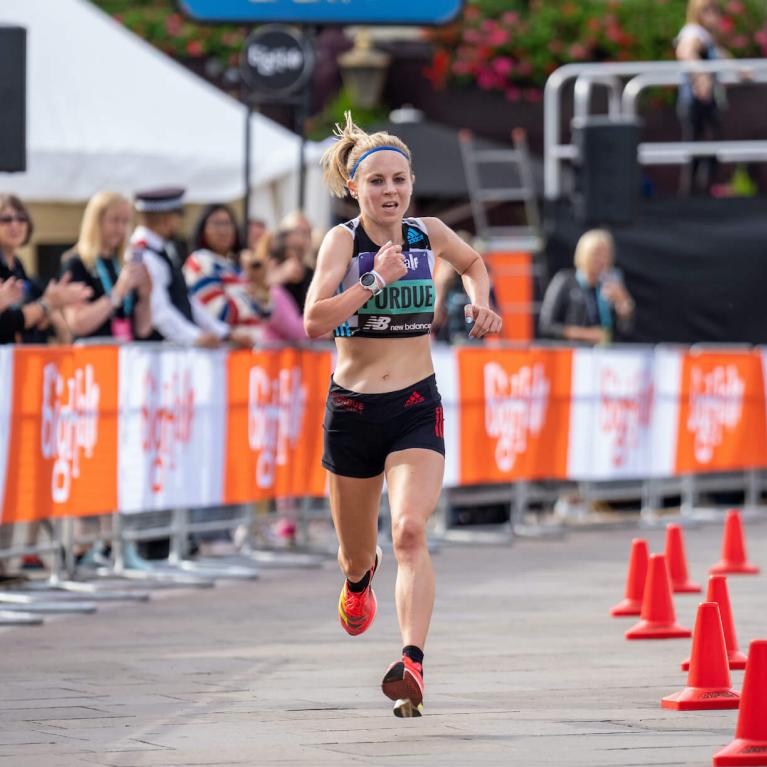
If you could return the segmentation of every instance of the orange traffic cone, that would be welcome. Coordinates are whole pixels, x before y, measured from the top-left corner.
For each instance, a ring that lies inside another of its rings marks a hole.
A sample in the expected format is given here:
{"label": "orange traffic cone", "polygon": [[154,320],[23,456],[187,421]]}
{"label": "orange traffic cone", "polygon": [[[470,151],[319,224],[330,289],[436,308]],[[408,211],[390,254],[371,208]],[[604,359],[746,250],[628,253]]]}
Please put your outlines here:
{"label": "orange traffic cone", "polygon": [[762,766],[767,765],[767,640],[755,640],[750,643],[748,661],[745,673],[735,738],[729,745],[715,754],[713,758],[713,767]]}
{"label": "orange traffic cone", "polygon": [[648,570],[643,596],[640,620],[636,625],[625,634],[626,639],[651,639],[686,638],[691,636],[691,631],[676,624],[670,581],[668,575],[664,555],[654,554],[649,557]]}
{"label": "orange traffic cone", "polygon": [[732,509],[727,512],[725,523],[722,546],[722,559],[708,570],[712,574],[755,574],[759,572],[759,568],[747,561],[744,538],[740,514],[736,509]]}
{"label": "orange traffic cone", "polygon": [[[742,669],[746,667],[747,656],[739,650],[736,636],[727,586],[726,577],[721,575],[710,575],[708,582],[706,602],[716,602],[719,606],[720,616],[725,639],[729,666],[730,670]],[[690,663],[689,658],[681,664],[682,671],[688,671]]]}
{"label": "orange traffic cone", "polygon": [[716,602],[705,602],[699,604],[693,637],[693,645],[687,687],[681,691],[662,698],[661,707],[674,710],[700,710],[737,708],[739,704],[739,696],[731,687],[725,642],[718,606]]}
{"label": "orange traffic cone", "polygon": [[632,541],[624,598],[610,610],[610,615],[616,617],[640,615],[644,585],[646,579],[648,560],[648,546],[646,540],[637,538]]}
{"label": "orange traffic cone", "polygon": [[682,532],[682,528],[676,524],[668,524],[666,533],[665,554],[673,591],[675,593],[694,593],[701,592],[703,588],[698,584],[690,581],[688,576],[685,551]]}

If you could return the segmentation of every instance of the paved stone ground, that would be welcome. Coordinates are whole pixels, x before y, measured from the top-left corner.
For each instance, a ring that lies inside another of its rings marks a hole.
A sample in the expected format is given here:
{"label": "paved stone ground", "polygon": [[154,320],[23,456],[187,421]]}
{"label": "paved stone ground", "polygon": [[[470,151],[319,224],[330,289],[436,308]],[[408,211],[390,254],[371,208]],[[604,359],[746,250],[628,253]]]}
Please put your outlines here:
{"label": "paved stone ground", "polygon": [[[548,765],[708,765],[714,751],[733,737],[737,711],[678,713],[660,709],[660,697],[681,688],[686,678],[677,667],[689,650],[689,640],[627,643],[622,636],[634,619],[611,620],[606,612],[622,595],[629,542],[636,529],[574,531],[561,541],[522,541],[510,546],[443,546],[435,556],[439,593],[427,655],[427,715],[419,720],[396,720],[378,686],[382,673],[400,649],[392,598],[394,570],[390,554],[377,581],[380,614],[369,633],[354,640],[342,633],[334,613],[340,579],[333,562],[318,571],[264,570],[259,582],[227,584],[205,591],[176,591],[159,594],[149,603],[105,607],[93,616],[59,618],[41,627],[5,629],[0,634],[0,767],[137,767],[267,765]],[[730,578],[730,591],[741,647],[767,632],[764,577]],[[705,568],[718,558],[720,527],[688,529],[686,538],[692,576],[705,582]],[[747,523],[749,552],[754,560],[767,567],[767,523]],[[676,597],[679,621],[691,627],[698,597]],[[653,551],[662,549],[662,531],[647,532]],[[734,672],[735,688],[741,687],[742,672]]]}

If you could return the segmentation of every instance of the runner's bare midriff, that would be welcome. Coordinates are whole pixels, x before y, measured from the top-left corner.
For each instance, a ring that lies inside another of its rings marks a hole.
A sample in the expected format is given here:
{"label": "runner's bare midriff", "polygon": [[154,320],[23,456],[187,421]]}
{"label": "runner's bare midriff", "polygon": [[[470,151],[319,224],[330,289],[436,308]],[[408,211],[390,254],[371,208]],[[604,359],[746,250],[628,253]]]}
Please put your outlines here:
{"label": "runner's bare midriff", "polygon": [[400,390],[428,377],[434,372],[431,356],[431,342],[429,334],[415,337],[398,339],[354,338],[336,338],[337,360],[333,379],[339,386],[356,392],[374,394]]}

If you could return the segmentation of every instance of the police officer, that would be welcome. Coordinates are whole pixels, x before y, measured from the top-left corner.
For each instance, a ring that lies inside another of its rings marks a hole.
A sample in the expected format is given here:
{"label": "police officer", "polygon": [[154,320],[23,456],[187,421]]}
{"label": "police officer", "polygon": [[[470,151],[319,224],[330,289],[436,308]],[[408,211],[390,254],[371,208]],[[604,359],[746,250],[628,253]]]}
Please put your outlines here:
{"label": "police officer", "polygon": [[180,227],[184,192],[183,188],[163,188],[136,193],[134,204],[139,224],[131,237],[131,258],[144,261],[152,280],[151,311],[156,340],[166,340],[183,345],[214,348],[227,341],[239,346],[248,347],[253,346],[253,338],[245,329],[234,329],[208,314],[194,297],[189,295],[173,240]]}

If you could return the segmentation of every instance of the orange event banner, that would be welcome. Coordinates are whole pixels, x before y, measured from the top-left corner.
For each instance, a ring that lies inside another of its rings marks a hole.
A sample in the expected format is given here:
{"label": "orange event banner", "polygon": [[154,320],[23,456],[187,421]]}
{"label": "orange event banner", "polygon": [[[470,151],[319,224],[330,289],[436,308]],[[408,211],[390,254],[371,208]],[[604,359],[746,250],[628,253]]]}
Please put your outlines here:
{"label": "orange event banner", "polygon": [[225,466],[224,503],[231,504],[276,497],[321,496],[325,495],[326,473],[321,465],[324,406],[331,370],[331,353],[286,348],[278,350],[242,351],[229,353],[228,375],[227,452]]}
{"label": "orange event banner", "polygon": [[539,349],[519,350],[484,348],[462,348],[457,351],[460,383],[460,484],[507,481],[517,479],[566,478],[567,474],[572,368],[572,350]]}
{"label": "orange event banner", "polygon": [[59,516],[86,515],[111,512],[117,508],[117,466],[118,352],[116,347],[86,347],[32,348],[16,347],[14,351],[14,368],[7,483],[2,518],[3,522],[24,522]]}
{"label": "orange event banner", "polygon": [[712,352],[696,353],[688,352],[683,356],[679,396],[680,400],[675,472],[682,473],[732,470],[767,466],[767,432],[765,428],[765,382],[760,351],[720,353]]}

